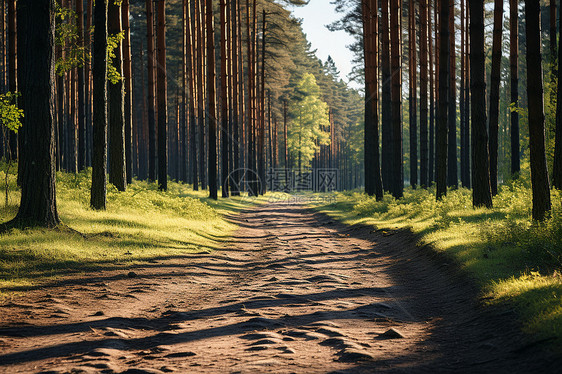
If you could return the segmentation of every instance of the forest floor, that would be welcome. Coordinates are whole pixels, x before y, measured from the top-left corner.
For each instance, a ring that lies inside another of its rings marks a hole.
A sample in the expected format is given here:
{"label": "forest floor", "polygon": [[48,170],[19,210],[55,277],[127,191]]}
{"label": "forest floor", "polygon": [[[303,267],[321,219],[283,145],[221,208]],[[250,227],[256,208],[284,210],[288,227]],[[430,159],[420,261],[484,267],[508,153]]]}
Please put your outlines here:
{"label": "forest floor", "polygon": [[562,360],[544,350],[542,345],[521,333],[512,310],[483,305],[476,286],[444,257],[416,244],[416,239],[408,230],[380,231],[361,225],[348,226],[302,206],[277,203],[259,206],[228,218],[239,227],[232,240],[216,251],[160,259],[128,269],[109,269],[65,276],[51,285],[2,301],[0,326],[0,372],[13,373],[155,373],[168,372],[257,373],[264,372],[287,373],[435,372],[485,372],[504,373],[557,372]]}

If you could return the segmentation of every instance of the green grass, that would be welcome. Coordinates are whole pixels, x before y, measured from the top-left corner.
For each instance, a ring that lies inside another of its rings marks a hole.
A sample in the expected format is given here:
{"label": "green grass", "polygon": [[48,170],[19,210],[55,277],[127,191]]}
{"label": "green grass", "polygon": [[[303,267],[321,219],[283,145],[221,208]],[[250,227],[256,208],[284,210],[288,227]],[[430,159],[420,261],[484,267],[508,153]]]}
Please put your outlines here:
{"label": "green grass", "polygon": [[560,271],[562,264],[562,194],[558,191],[552,191],[553,210],[551,218],[541,224],[531,223],[531,190],[525,181],[512,181],[501,187],[500,192],[494,199],[494,209],[472,209],[471,191],[464,189],[449,191],[447,196],[440,202],[435,201],[434,191],[405,189],[404,199],[396,200],[386,195],[381,203],[359,192],[338,193],[334,204],[316,205],[316,208],[348,224],[359,223],[373,225],[382,230],[408,228],[420,236],[420,245],[430,244],[434,250],[445,253],[452,258],[475,280],[482,290],[482,296],[492,304],[503,304],[518,311],[523,331],[539,339],[553,338],[553,346],[562,352],[562,278]]}
{"label": "green grass", "polygon": [[[210,252],[219,249],[237,227],[224,219],[226,215],[235,214],[262,200],[253,201],[240,197],[215,201],[208,199],[206,191],[195,192],[187,185],[170,181],[168,192],[158,191],[155,184],[136,181],[128,187],[126,192],[118,192],[112,185],[108,185],[107,211],[94,211],[89,206],[91,175],[90,171],[77,174],[57,173],[57,202],[59,214],[64,224],[73,230],[15,229],[0,235],[0,297],[6,297],[13,293],[40,286],[55,279],[59,276],[91,270],[114,269],[124,269],[153,260],[186,256],[199,252]],[[20,195],[15,185],[15,175],[9,175],[10,192],[8,206],[4,206],[4,199],[0,200],[0,222],[5,222],[16,216]],[[4,181],[5,174],[0,168],[0,181]]]}

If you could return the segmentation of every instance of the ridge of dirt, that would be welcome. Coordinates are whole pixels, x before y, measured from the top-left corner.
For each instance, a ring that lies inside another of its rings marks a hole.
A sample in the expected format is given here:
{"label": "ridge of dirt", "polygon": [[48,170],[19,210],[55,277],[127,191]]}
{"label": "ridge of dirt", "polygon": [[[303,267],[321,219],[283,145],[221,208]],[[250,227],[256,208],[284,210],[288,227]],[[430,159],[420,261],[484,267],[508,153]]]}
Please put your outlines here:
{"label": "ridge of dirt", "polygon": [[490,372],[499,373],[558,372],[562,359],[547,351],[539,342],[527,340],[517,327],[513,311],[482,306],[478,299],[478,292],[471,282],[442,257],[416,246],[415,236],[407,231],[381,233],[365,226],[346,226],[323,214],[298,206],[277,203],[258,207],[232,218],[240,227],[232,241],[221,251],[161,259],[134,269],[93,272],[65,278],[42,289],[33,290],[0,305],[0,373],[164,373],[168,372],[243,373],[359,373]]}

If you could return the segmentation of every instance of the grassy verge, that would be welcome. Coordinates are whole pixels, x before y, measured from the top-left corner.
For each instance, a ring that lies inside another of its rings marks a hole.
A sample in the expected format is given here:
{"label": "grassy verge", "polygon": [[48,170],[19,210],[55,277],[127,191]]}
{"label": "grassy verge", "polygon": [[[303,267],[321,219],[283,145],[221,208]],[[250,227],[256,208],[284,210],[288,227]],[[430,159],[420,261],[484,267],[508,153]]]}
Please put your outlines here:
{"label": "grassy verge", "polygon": [[316,205],[316,208],[348,224],[360,223],[373,225],[381,229],[409,228],[420,236],[420,245],[430,244],[437,251],[444,252],[459,263],[479,284],[484,298],[491,304],[506,304],[518,311],[524,331],[538,339],[552,339],[554,348],[562,352],[562,278],[560,271],[562,264],[562,193],[552,191],[553,203],[552,217],[542,224],[531,224],[531,192],[529,186],[523,181],[509,183],[501,187],[500,193],[494,199],[494,209],[472,209],[471,191],[464,189],[450,191],[444,200],[436,203],[433,191],[406,189],[404,199],[396,200],[387,195],[381,203],[358,192],[338,193],[334,203]]}
{"label": "grassy verge", "polygon": [[[93,211],[89,206],[91,176],[88,171],[76,175],[59,173],[57,177],[57,203],[60,216],[64,224],[80,233],[75,233],[70,230],[55,231],[40,229],[13,230],[0,236],[0,298],[8,296],[12,293],[39,286],[58,276],[92,270],[127,268],[142,263],[159,259],[188,256],[192,253],[217,250],[237,227],[224,219],[227,214],[235,214],[249,207],[249,202],[243,197],[215,201],[208,199],[205,191],[194,192],[185,184],[170,182],[168,192],[157,191],[157,185],[136,181],[124,192],[119,192],[109,185],[107,211]],[[4,222],[16,215],[20,196],[15,185],[15,175],[9,175],[9,199],[7,207],[0,199],[0,222]],[[5,174],[0,170],[0,180],[4,181]]]}

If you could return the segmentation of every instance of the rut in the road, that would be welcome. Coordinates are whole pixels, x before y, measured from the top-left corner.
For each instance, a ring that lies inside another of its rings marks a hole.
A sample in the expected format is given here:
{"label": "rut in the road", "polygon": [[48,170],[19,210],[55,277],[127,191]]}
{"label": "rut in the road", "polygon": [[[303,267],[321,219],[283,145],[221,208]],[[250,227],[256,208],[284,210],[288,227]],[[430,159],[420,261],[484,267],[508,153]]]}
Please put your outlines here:
{"label": "rut in the road", "polygon": [[477,293],[467,280],[441,258],[430,255],[430,250],[415,247],[415,237],[404,231],[383,234],[367,227],[342,225],[325,216],[297,206],[275,204],[261,207],[233,218],[241,226],[234,239],[222,252],[167,259],[136,270],[136,278],[127,278],[108,272],[91,282],[71,278],[47,290],[31,293],[27,304],[14,302],[5,308],[12,323],[31,311],[33,318],[25,325],[2,329],[0,369],[9,372],[35,372],[43,370],[64,373],[71,370],[87,372],[246,372],[304,373],[339,372],[511,372],[548,371],[555,363],[534,347],[522,340],[522,336],[508,320],[514,316],[485,309],[476,302]]}

